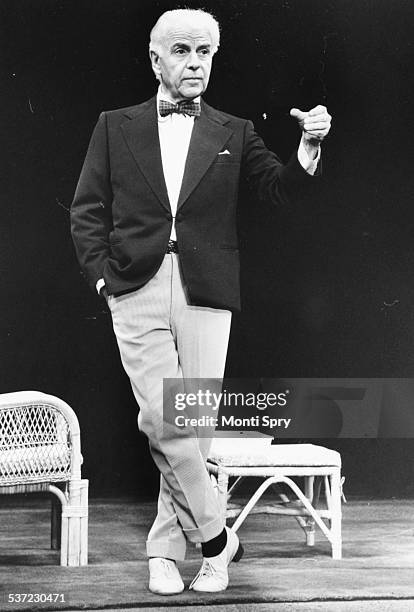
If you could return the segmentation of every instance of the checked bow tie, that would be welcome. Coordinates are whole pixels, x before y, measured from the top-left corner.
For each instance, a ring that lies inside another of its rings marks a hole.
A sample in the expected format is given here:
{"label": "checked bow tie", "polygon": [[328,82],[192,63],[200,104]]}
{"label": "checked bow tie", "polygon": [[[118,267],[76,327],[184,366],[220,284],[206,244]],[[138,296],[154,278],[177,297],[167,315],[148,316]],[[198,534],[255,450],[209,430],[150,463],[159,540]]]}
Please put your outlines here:
{"label": "checked bow tie", "polygon": [[183,114],[196,117],[200,116],[200,104],[196,102],[190,101],[186,101],[176,104],[163,100],[159,100],[159,113],[161,117],[164,117],[174,113]]}

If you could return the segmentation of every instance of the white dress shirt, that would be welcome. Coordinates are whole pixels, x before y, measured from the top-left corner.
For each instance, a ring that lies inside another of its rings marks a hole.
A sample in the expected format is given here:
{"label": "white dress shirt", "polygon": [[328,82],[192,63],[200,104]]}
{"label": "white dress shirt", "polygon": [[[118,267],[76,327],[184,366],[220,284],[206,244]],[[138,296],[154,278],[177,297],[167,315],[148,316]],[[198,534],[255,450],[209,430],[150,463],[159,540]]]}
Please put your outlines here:
{"label": "white dress shirt", "polygon": [[[171,240],[176,240],[175,221],[176,210],[185,168],[195,117],[182,114],[173,113],[161,118],[159,111],[159,99],[174,103],[162,90],[160,85],[157,95],[157,105],[158,129],[163,170],[173,221],[170,237]],[[305,149],[301,138],[297,154],[299,162],[306,172],[312,175],[315,173],[320,156],[320,148],[317,156],[314,160],[310,159]],[[98,294],[105,285],[104,278],[97,280],[96,287]],[[193,102],[200,102],[200,98],[196,97]]]}
{"label": "white dress shirt", "polygon": [[[176,113],[172,113],[162,118],[158,111],[158,129],[163,170],[173,221],[170,239],[176,241],[175,220],[176,210],[182,182],[195,117]],[[174,103],[159,88],[157,96],[157,109],[159,109],[159,100],[163,100]],[[200,102],[200,98],[196,97],[193,102]]]}

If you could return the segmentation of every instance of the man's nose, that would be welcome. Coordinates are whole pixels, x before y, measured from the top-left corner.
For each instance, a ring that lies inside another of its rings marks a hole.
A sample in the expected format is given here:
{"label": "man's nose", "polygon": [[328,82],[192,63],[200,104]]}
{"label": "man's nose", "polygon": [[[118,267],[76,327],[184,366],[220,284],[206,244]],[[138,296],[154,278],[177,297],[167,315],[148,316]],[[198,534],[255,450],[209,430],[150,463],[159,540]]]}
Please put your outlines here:
{"label": "man's nose", "polygon": [[187,66],[189,69],[196,70],[200,67],[200,60],[196,51],[192,51],[190,54],[188,59]]}

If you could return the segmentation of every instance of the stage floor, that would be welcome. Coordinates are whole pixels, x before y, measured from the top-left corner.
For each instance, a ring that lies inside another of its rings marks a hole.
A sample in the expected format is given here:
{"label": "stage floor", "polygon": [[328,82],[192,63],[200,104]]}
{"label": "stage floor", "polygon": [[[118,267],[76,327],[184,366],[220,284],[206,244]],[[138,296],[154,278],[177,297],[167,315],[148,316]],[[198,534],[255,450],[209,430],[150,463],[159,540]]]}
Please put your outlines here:
{"label": "stage floor", "polygon": [[[59,553],[48,549],[50,500],[18,496],[0,496],[0,608],[2,612],[28,610],[81,610],[104,609],[109,610],[160,609],[196,611],[210,606],[219,612],[247,612],[251,610],[284,612],[299,611],[360,612],[381,610],[390,612],[414,610],[414,500],[350,500],[343,507],[343,524],[344,558],[340,561],[331,560],[329,543],[318,530],[314,548],[305,547],[303,532],[292,517],[258,514],[249,517],[238,531],[246,552],[240,563],[231,565],[229,589],[223,593],[202,595],[187,590],[182,594],[170,597],[157,596],[147,590],[147,561],[145,555],[145,538],[155,510],[155,503],[144,503],[131,499],[91,499],[90,504],[89,545],[89,566],[82,568],[63,568],[58,565]],[[8,603],[8,595],[16,593],[62,594],[65,602],[30,604]],[[186,587],[200,568],[200,552],[191,546],[187,561],[179,565]]]}

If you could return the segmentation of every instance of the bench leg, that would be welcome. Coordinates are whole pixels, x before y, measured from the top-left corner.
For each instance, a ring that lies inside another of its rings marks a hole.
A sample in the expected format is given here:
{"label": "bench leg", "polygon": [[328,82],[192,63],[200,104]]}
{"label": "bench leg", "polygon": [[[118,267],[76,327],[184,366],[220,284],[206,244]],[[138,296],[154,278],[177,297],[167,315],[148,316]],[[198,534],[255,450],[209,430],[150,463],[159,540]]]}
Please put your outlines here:
{"label": "bench leg", "polygon": [[218,498],[224,522],[226,521],[227,506],[228,488],[229,476],[225,473],[219,469],[217,476],[218,494]]}
{"label": "bench leg", "polygon": [[[305,525],[306,543],[309,546],[314,546],[315,542],[315,522],[313,517],[307,517],[305,521]],[[315,476],[305,476],[305,495],[311,504],[313,504],[314,492],[314,484]]]}
{"label": "bench leg", "polygon": [[342,559],[342,546],[341,523],[342,519],[341,506],[341,479],[339,469],[330,476],[331,484],[331,527],[332,559]]}

